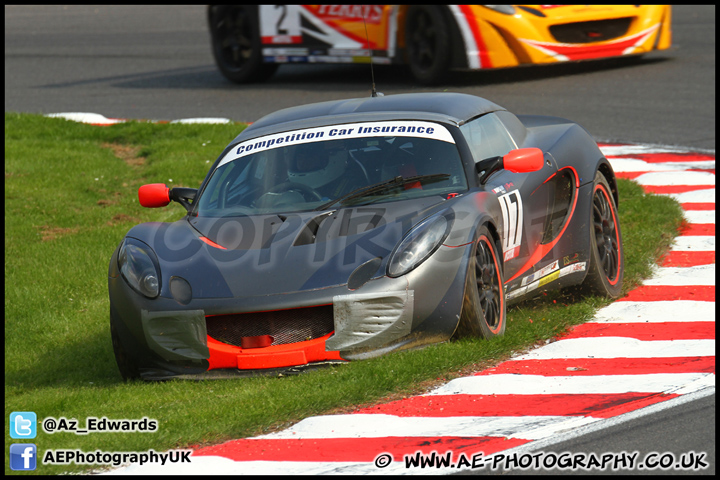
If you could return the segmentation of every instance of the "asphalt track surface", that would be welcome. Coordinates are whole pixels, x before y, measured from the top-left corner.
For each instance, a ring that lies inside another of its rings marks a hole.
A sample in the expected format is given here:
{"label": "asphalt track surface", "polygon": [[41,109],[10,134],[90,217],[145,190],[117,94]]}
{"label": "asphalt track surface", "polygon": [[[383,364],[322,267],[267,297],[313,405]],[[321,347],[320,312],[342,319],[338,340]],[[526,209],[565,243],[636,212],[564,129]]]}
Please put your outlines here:
{"label": "asphalt track surface", "polygon": [[[370,95],[368,66],[284,66],[265,84],[238,86],[224,80],[213,64],[203,7],[193,6],[5,6],[5,110],[36,113],[95,112],[112,118],[141,118],[163,120],[198,117],[223,117],[238,121],[252,121],[279,108],[318,101]],[[406,92],[450,90],[481,95],[517,113],[554,115],[569,118],[583,125],[601,142],[677,145],[715,153],[715,6],[676,6],[673,11],[673,49],[636,59],[614,60],[582,64],[488,72],[458,73],[449,84],[430,89],[415,86],[406,71],[398,68],[375,68],[377,88],[386,94]],[[552,451],[613,452],[707,452],[710,468],[698,473],[714,473],[715,459],[715,394],[554,445]]]}
{"label": "asphalt track surface", "polygon": [[[210,48],[205,9],[201,6],[5,6],[5,111],[48,113],[79,111],[100,113],[107,117],[167,120],[192,117],[223,117],[238,121],[251,121],[280,108],[319,101],[369,96],[371,84],[368,66],[284,65],[267,83],[241,86],[228,82],[215,67]],[[673,11],[673,49],[637,58],[579,64],[456,74],[450,83],[429,89],[415,85],[404,68],[375,68],[377,90],[386,94],[433,90],[448,90],[480,95],[518,114],[553,115],[568,118],[586,127],[598,140],[671,145],[715,149],[715,6],[676,6]]]}

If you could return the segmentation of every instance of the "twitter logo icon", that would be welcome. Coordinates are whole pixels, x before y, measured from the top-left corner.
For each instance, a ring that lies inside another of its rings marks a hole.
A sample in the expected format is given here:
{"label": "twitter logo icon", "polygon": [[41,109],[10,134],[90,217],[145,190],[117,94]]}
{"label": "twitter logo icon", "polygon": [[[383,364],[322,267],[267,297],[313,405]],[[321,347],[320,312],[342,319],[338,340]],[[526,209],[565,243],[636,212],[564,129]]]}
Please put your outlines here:
{"label": "twitter logo icon", "polygon": [[16,439],[32,439],[36,437],[37,431],[37,417],[35,412],[12,412],[10,416],[10,437]]}

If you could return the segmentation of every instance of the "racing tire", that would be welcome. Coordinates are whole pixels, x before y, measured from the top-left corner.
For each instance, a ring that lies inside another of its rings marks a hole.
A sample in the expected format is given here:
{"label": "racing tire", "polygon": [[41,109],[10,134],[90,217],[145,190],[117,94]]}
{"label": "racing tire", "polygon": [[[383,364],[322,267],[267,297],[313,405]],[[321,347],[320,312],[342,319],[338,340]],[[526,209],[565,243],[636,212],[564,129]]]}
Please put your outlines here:
{"label": "racing tire", "polygon": [[616,299],[621,295],[624,275],[624,252],[617,208],[609,185],[603,174],[598,171],[595,176],[593,187],[590,229],[590,249],[587,275],[581,287],[583,293]]}
{"label": "racing tire", "polygon": [[455,337],[471,336],[490,339],[504,334],[507,322],[506,303],[503,284],[504,279],[498,246],[486,226],[480,226],[473,247],[466,279],[462,310],[458,327],[455,333]]}
{"label": "racing tire", "polygon": [[124,381],[139,379],[140,375],[139,369],[131,359],[122,345],[115,324],[111,318],[110,324],[112,344],[117,366]]}
{"label": "racing tire", "polygon": [[278,68],[278,64],[264,63],[262,53],[257,6],[243,5],[213,5],[208,7],[208,18],[211,37],[212,50],[217,66],[225,77],[235,83],[247,83],[264,81],[271,77]]}
{"label": "racing tire", "polygon": [[407,51],[407,60],[411,71],[416,80],[422,84],[429,85],[436,85],[447,77],[452,57],[450,35],[450,26],[442,7],[434,5],[412,5],[407,10],[405,26],[405,43]]}

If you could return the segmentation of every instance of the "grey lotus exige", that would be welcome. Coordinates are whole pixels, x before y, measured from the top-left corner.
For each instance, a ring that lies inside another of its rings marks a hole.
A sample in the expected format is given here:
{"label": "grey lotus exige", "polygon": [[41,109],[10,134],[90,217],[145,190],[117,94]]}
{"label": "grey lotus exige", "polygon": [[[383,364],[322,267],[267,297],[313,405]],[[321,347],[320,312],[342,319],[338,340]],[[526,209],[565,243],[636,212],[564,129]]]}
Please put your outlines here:
{"label": "grey lotus exige", "polygon": [[333,101],[286,109],[264,117],[240,133],[221,154],[198,189],[151,184],[139,188],[140,204],[157,208],[175,200],[187,208],[187,215],[174,223],[146,223],[132,227],[113,254],[109,268],[111,336],[119,370],[125,379],[203,378],[263,372],[285,372],[320,364],[360,359],[469,334],[489,338],[505,333],[507,304],[553,289],[576,285],[592,293],[616,298],[622,290],[624,259],[617,209],[618,197],[614,172],[590,135],[574,122],[553,117],[517,116],[482,98],[456,93],[422,93]]}

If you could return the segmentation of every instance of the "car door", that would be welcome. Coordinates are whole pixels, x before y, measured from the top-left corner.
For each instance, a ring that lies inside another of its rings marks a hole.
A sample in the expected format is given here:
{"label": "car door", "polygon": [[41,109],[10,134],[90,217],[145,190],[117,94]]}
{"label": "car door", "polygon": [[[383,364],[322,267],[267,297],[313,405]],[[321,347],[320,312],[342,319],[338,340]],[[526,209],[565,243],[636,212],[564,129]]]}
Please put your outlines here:
{"label": "car door", "polygon": [[[506,170],[500,170],[489,177],[485,185],[485,190],[496,195],[500,204],[502,215],[502,224],[498,225],[503,258],[505,283],[511,285],[544,266],[540,262],[552,247],[548,247],[548,239],[553,235],[558,223],[551,221],[560,214],[554,211],[558,172],[554,159],[545,153],[545,162],[540,170],[527,173],[516,173]],[[504,155],[518,147],[513,139],[496,113],[489,113],[473,120],[460,127],[467,141],[476,163],[487,158]]]}

